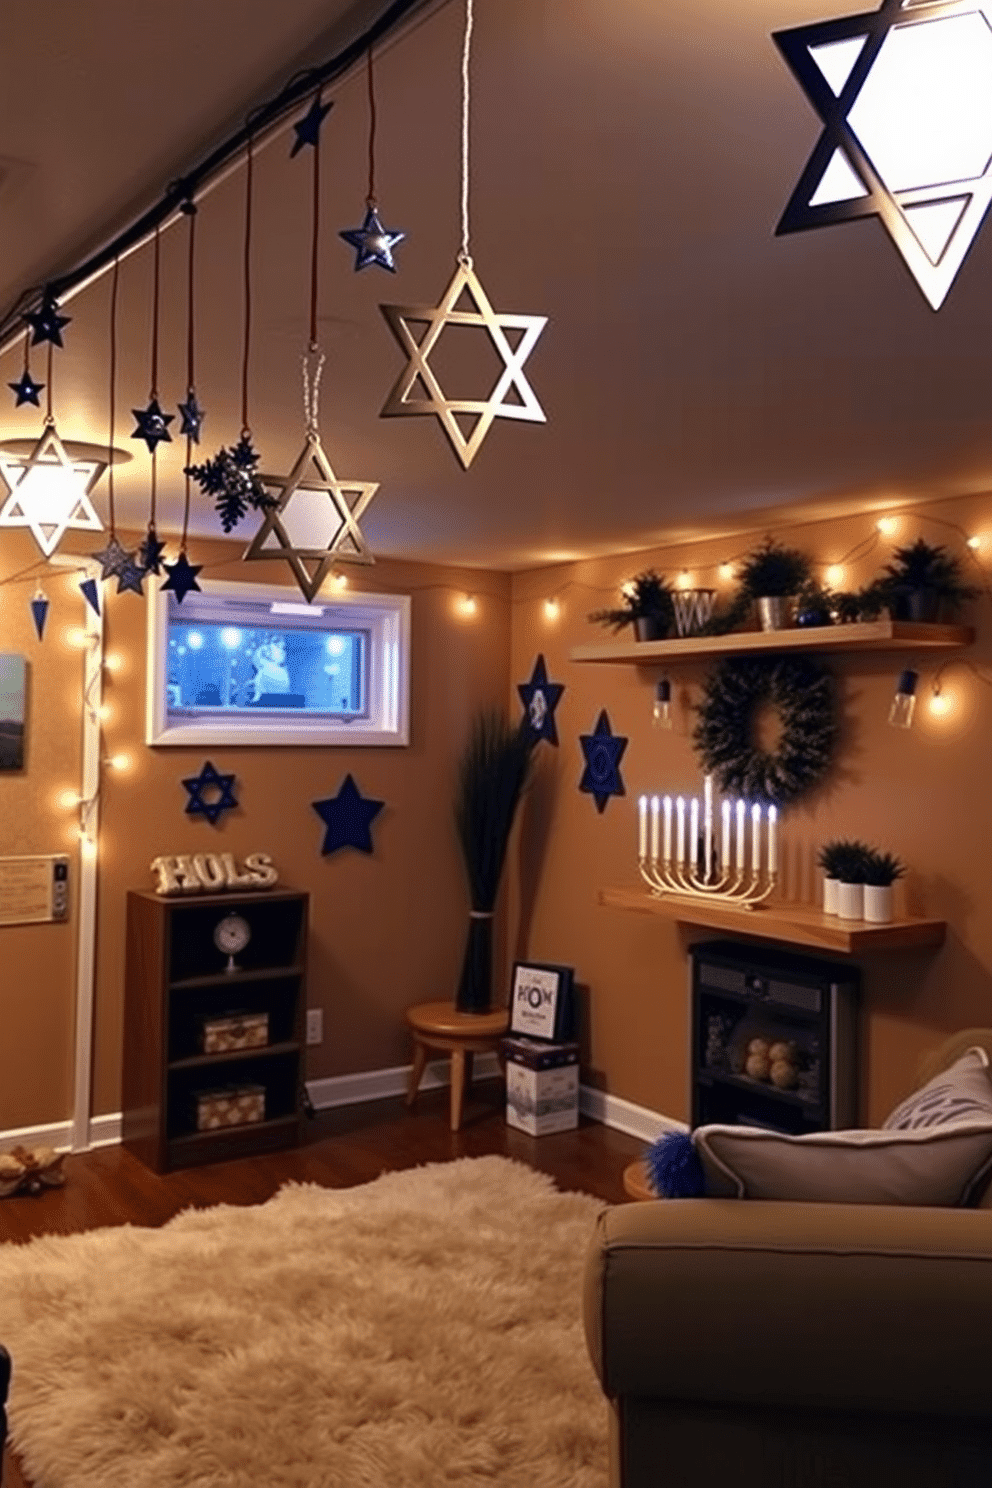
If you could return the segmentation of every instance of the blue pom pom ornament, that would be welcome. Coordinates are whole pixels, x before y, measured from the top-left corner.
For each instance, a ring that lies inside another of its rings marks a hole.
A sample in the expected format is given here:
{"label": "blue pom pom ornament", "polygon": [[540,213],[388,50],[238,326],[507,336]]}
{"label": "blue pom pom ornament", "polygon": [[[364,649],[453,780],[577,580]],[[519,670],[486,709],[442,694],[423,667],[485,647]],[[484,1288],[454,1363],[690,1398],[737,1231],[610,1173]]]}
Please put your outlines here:
{"label": "blue pom pom ornament", "polygon": [[682,1132],[668,1132],[661,1136],[648,1150],[645,1157],[645,1164],[652,1189],[660,1198],[691,1198],[705,1196],[705,1176],[690,1133]]}

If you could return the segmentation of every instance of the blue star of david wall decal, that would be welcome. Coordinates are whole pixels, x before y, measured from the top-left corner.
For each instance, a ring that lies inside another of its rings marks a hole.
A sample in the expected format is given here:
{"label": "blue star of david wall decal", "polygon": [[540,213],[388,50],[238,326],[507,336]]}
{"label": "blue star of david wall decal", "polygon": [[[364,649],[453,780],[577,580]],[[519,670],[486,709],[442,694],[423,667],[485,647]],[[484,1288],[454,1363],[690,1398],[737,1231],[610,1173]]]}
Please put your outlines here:
{"label": "blue star of david wall decal", "polygon": [[580,735],[580,742],[585,760],[585,768],[579,786],[579,790],[593,795],[598,812],[603,812],[611,795],[624,796],[625,790],[619,771],[619,765],[628,743],[628,738],[613,735],[606,710],[602,709],[592,734]]}
{"label": "blue star of david wall decal", "polygon": [[[203,814],[213,826],[224,811],[239,807],[233,793],[235,774],[220,774],[211,762],[206,761],[198,776],[183,779],[182,784],[189,794],[189,799],[185,808],[186,813],[192,815]],[[211,792],[209,798],[203,793]]]}
{"label": "blue star of david wall decal", "polygon": [[777,235],[873,217],[880,220],[934,311],[942,304],[992,202],[992,113],[986,105],[992,89],[992,29],[987,6],[968,0],[934,0],[905,7],[902,0],[884,0],[878,10],[773,33],[773,39],[825,126],[777,227]]}
{"label": "blue star of david wall decal", "polygon": [[336,796],[311,803],[314,809],[324,822],[326,827],[321,853],[325,856],[347,845],[366,853],[372,853],[373,846],[370,828],[371,823],[383,808],[384,802],[362,796],[352,776],[348,772]]}
{"label": "blue star of david wall decal", "polygon": [[554,746],[559,745],[554,712],[565,689],[565,685],[549,682],[543,655],[539,653],[530,680],[526,683],[518,684],[517,689],[526,714],[526,725],[536,740],[545,739]]}

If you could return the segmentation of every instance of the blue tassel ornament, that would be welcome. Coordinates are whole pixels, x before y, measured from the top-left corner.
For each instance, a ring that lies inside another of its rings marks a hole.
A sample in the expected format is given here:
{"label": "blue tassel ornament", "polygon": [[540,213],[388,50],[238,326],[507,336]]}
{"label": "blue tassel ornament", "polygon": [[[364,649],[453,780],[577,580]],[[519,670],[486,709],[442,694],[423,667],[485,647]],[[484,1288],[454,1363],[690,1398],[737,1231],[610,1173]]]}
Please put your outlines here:
{"label": "blue tassel ornament", "polygon": [[668,1132],[661,1136],[648,1150],[645,1156],[645,1163],[651,1186],[658,1196],[668,1198],[692,1198],[705,1196],[705,1175],[690,1134],[683,1132]]}

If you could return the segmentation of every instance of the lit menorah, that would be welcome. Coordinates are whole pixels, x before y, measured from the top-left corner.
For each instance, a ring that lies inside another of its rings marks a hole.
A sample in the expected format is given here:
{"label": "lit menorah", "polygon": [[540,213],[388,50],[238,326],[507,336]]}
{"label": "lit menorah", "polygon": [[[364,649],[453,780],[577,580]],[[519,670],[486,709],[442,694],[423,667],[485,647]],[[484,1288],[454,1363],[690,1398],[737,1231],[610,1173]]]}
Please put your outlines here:
{"label": "lit menorah", "polygon": [[641,795],[638,802],[638,864],[642,876],[656,894],[672,893],[727,900],[748,908],[758,905],[772,893],[777,879],[777,808],[773,805],[767,806],[767,851],[762,853],[762,805],[724,799],[720,803],[719,852],[716,840],[712,777],[705,775],[701,834],[699,798],[692,797],[687,804],[685,797]]}

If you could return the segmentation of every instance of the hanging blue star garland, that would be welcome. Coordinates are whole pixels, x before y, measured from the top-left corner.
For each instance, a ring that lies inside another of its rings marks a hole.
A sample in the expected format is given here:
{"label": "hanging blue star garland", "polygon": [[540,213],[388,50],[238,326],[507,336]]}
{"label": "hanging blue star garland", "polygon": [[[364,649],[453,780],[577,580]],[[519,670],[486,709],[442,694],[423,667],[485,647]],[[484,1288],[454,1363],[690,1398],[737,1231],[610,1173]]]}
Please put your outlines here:
{"label": "hanging blue star garland", "polygon": [[169,576],[165,583],[160,587],[162,591],[170,591],[175,594],[177,603],[181,603],[189,591],[201,592],[196,576],[204,565],[193,565],[189,563],[185,551],[180,551],[175,564],[164,563],[164,567]]}
{"label": "hanging blue star garland", "polygon": [[378,265],[395,274],[396,270],[392,249],[405,238],[405,232],[383,228],[375,205],[369,205],[362,226],[358,228],[339,231],[339,236],[356,250],[356,260],[354,266],[356,272],[372,265]]}
{"label": "hanging blue star garland", "polygon": [[8,387],[15,393],[15,407],[19,407],[25,404],[31,404],[40,408],[39,393],[46,387],[44,383],[36,382],[32,379],[29,369],[25,367],[19,382],[9,382]]}
{"label": "hanging blue star garland", "polygon": [[628,743],[627,737],[613,736],[606,709],[600,712],[593,734],[580,735],[580,742],[585,761],[585,768],[579,786],[579,790],[593,795],[598,812],[603,813],[611,795],[624,796],[625,790],[619,771],[619,765]]}
{"label": "hanging blue star garland", "polygon": [[38,310],[26,313],[23,318],[32,330],[31,346],[48,342],[60,348],[64,347],[61,332],[63,327],[70,323],[70,317],[60,315],[57,301],[51,293],[46,292]]}
{"label": "hanging blue star garland", "polygon": [[[211,762],[206,761],[198,776],[182,779],[182,785],[190,795],[185,810],[188,815],[203,814],[213,826],[224,811],[237,808],[239,804],[233,794],[235,774],[220,774]],[[212,792],[208,798],[203,793],[207,791]]]}
{"label": "hanging blue star garland", "polygon": [[565,685],[549,682],[543,655],[539,653],[529,682],[516,685],[525,711],[527,727],[537,742],[543,738],[557,748],[558,738],[554,714],[557,705],[565,689]]}
{"label": "hanging blue star garland", "polygon": [[362,796],[350,772],[346,775],[337,795],[311,804],[325,824],[326,829],[321,850],[322,855],[327,855],[349,845],[371,855],[373,848],[370,825],[383,808],[385,802]]}

